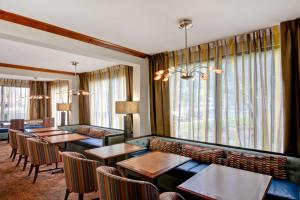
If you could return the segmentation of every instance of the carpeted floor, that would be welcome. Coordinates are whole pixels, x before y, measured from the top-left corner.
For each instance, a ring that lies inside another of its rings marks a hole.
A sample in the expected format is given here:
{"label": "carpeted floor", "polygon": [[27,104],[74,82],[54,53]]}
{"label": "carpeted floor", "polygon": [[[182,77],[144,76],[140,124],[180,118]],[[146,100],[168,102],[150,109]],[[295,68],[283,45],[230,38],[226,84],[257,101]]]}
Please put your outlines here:
{"label": "carpeted floor", "polygon": [[[10,146],[7,143],[7,141],[0,141],[0,200],[63,200],[65,193],[65,181],[63,173],[55,174],[51,174],[51,172],[43,172],[39,174],[36,183],[32,185],[33,176],[33,172],[30,177],[27,176],[29,169],[29,162],[26,169],[27,170],[23,171],[22,170],[23,161],[18,168],[17,166],[16,168],[17,158],[13,163],[9,157],[11,150]],[[92,193],[90,194],[85,194],[84,199],[93,199],[97,198],[97,193]],[[78,199],[78,194],[73,193],[69,195],[69,200]],[[54,165],[41,168],[41,170],[48,168],[54,168]],[[63,165],[60,163],[60,167]]]}

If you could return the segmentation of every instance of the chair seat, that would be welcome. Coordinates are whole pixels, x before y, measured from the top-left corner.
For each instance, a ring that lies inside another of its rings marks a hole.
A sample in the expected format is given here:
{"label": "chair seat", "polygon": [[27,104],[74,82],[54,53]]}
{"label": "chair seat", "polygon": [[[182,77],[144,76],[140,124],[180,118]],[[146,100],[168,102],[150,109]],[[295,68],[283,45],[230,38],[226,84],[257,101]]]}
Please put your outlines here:
{"label": "chair seat", "polygon": [[0,133],[8,133],[8,130],[10,129],[6,128],[0,128]]}
{"label": "chair seat", "polygon": [[104,139],[94,138],[88,138],[90,139],[86,139],[78,141],[72,142],[75,144],[83,146],[89,148],[95,148],[104,146]]}
{"label": "chair seat", "polygon": [[136,152],[128,154],[128,158],[131,158],[143,155],[152,151],[145,149],[137,152]]}
{"label": "chair seat", "polygon": [[299,195],[300,189],[300,185],[289,181],[277,179],[273,179],[271,182],[266,198],[266,199],[283,200],[298,200],[300,199]]}
{"label": "chair seat", "polygon": [[25,127],[23,128],[27,129],[31,129],[44,128],[44,126],[42,125],[25,125]]}
{"label": "chair seat", "polygon": [[191,160],[175,168],[168,172],[168,175],[180,177],[184,178],[188,178],[192,176],[209,166],[209,164],[200,162],[200,161],[195,160]]}

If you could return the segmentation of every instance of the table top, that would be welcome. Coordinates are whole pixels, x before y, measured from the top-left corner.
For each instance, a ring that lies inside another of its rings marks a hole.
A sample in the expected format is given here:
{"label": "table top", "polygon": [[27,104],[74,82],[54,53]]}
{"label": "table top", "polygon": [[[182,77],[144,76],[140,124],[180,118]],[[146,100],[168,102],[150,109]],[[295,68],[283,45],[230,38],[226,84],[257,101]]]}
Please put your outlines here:
{"label": "table top", "polygon": [[53,136],[60,135],[69,134],[72,132],[64,131],[50,131],[46,132],[38,132],[33,134],[39,137],[41,137]]}
{"label": "table top", "polygon": [[211,165],[201,171],[177,187],[178,189],[194,195],[201,198],[208,199],[236,200],[259,200],[263,199],[266,193],[272,178],[271,176],[260,174],[253,172],[238,169],[215,164],[211,164]]}
{"label": "table top", "polygon": [[144,155],[136,157],[116,163],[119,166],[126,169],[133,171],[151,179],[153,179],[170,170],[190,160],[191,160],[191,158],[178,155],[170,153],[166,153],[158,151],[154,151]]}
{"label": "table top", "polygon": [[44,132],[55,131],[60,130],[56,127],[51,127],[49,128],[42,128],[30,129],[26,129],[26,132],[29,133],[37,133]]}
{"label": "table top", "polygon": [[43,139],[50,143],[54,144],[58,144],[60,143],[76,141],[86,139],[90,138],[89,137],[75,133],[71,133],[73,134],[55,135],[57,136],[44,137]]}
{"label": "table top", "polygon": [[121,144],[116,144],[108,146],[101,147],[93,149],[86,150],[85,152],[88,154],[90,154],[104,160],[107,159],[119,156],[124,155],[135,152],[145,149],[145,148],[136,145],[124,143],[119,143]]}

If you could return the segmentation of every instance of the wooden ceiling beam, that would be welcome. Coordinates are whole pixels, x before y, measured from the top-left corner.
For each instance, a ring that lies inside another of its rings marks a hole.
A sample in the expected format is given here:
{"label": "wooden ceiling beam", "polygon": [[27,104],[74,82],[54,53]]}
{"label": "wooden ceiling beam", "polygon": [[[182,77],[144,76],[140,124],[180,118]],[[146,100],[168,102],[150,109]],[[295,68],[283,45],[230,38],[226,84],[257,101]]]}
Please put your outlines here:
{"label": "wooden ceiling beam", "polygon": [[2,67],[16,69],[25,70],[41,72],[50,73],[61,74],[65,75],[69,75],[74,76],[74,73],[65,71],[55,70],[47,69],[43,68],[39,68],[28,66],[18,65],[14,64],[2,63],[0,61],[0,68]]}
{"label": "wooden ceiling beam", "polygon": [[146,58],[148,55],[144,53],[125,47],[112,43],[93,37],[77,32],[67,29],[50,24],[30,18],[16,14],[5,11],[0,9],[0,19],[14,23],[29,27],[40,30],[55,34],[83,42],[109,49],[123,53],[142,58]]}

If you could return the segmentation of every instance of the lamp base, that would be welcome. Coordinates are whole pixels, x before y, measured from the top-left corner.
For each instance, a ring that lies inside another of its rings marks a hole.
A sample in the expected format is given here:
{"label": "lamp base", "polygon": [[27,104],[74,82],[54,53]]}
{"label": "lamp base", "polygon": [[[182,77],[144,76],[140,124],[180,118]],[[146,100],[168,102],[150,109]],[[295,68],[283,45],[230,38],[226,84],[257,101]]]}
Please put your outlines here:
{"label": "lamp base", "polygon": [[131,138],[133,137],[132,126],[132,122],[131,118],[132,119],[131,115],[125,115],[124,118],[124,133],[126,138]]}
{"label": "lamp base", "polygon": [[66,114],[63,110],[61,113],[61,126],[65,126],[65,122]]}

